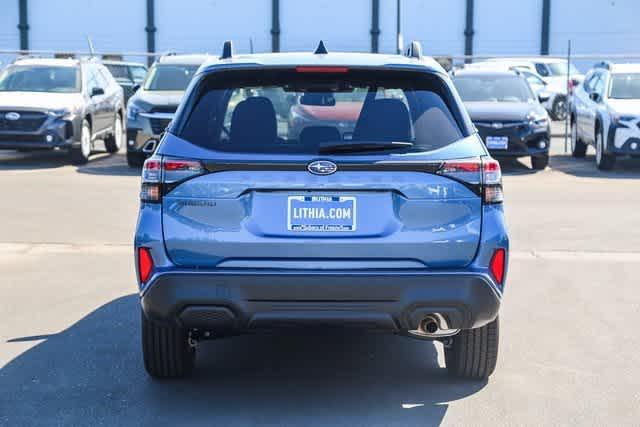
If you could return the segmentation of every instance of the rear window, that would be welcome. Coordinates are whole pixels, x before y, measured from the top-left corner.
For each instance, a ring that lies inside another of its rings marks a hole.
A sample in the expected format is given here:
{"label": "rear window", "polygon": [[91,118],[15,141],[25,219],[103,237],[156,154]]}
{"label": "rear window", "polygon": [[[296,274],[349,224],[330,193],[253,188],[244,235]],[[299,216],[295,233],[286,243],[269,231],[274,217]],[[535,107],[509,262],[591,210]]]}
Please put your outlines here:
{"label": "rear window", "polygon": [[528,84],[521,78],[517,76],[478,75],[468,76],[455,76],[454,83],[461,97],[464,102],[534,102],[534,96]]}
{"label": "rear window", "polygon": [[182,113],[171,130],[176,135],[199,146],[213,150],[231,152],[318,154],[320,145],[368,143],[406,143],[394,148],[394,152],[418,152],[429,151],[446,146],[469,134],[449,86],[435,74],[396,71],[344,70],[334,73],[299,72],[292,70],[244,71],[217,72],[203,78],[189,96]]}
{"label": "rear window", "polygon": [[143,86],[146,91],[184,91],[193,77],[199,66],[197,65],[186,65],[169,64],[165,65],[156,65],[152,67],[146,80]]}

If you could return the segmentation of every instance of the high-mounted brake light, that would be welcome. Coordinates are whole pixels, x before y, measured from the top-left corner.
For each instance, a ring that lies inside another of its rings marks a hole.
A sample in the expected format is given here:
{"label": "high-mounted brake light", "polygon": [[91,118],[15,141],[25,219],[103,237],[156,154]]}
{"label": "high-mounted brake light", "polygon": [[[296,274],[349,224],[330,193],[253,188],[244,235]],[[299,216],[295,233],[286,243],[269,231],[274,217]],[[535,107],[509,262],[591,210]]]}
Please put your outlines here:
{"label": "high-mounted brake light", "polygon": [[503,199],[502,188],[501,172],[499,163],[495,160],[490,158],[472,158],[468,159],[464,159],[448,161],[444,162],[438,170],[437,173],[465,183],[482,190],[482,194],[483,202],[489,204],[501,203]]}
{"label": "high-mounted brake light", "polygon": [[140,197],[142,202],[156,203],[160,201],[164,192],[168,192],[175,185],[185,180],[203,174],[206,170],[198,160],[169,158],[152,157],[144,162],[142,173],[142,183]]}
{"label": "high-mounted brake light", "polygon": [[296,66],[296,71],[300,73],[346,73],[349,71],[348,67],[330,66]]}
{"label": "high-mounted brake light", "polygon": [[498,284],[503,285],[505,269],[506,261],[506,252],[504,248],[496,249],[492,257],[489,265],[489,269],[492,275]]}
{"label": "high-mounted brake light", "polygon": [[141,246],[138,250],[138,270],[139,278],[141,283],[145,283],[150,277],[153,271],[154,267],[154,263],[149,249]]}

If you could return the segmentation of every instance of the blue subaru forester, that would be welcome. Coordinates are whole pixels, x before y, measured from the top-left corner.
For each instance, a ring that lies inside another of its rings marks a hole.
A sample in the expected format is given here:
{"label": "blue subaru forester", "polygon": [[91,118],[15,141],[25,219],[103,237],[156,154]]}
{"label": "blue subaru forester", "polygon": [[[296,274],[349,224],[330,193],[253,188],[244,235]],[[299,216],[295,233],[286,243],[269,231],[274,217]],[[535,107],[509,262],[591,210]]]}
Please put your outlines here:
{"label": "blue subaru forester", "polygon": [[508,239],[504,221],[500,166],[488,154],[445,71],[434,60],[422,56],[415,42],[405,55],[327,53],[322,44],[315,53],[233,55],[228,43],[221,56],[201,66],[154,155],[145,162],[142,173],[141,205],[135,238],[135,254],[142,314],[142,348],[146,370],[154,377],[181,377],[193,369],[197,341],[263,331],[280,331],[291,327],[376,330],[444,343],[447,371],[461,378],[486,379],[495,369],[498,346],[498,314],[505,284],[508,256]]}

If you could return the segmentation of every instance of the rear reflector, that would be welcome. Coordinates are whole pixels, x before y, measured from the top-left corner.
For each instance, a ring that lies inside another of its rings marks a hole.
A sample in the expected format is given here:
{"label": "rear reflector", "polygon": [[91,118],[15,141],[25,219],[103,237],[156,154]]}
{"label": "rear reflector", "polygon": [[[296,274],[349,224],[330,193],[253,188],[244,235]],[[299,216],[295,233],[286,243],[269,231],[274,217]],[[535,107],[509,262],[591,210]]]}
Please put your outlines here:
{"label": "rear reflector", "polygon": [[141,246],[138,250],[138,268],[139,278],[141,283],[145,283],[150,277],[153,271],[154,267],[153,260],[149,249]]}
{"label": "rear reflector", "polygon": [[498,284],[503,285],[505,266],[506,250],[501,248],[495,250],[490,262],[489,268],[492,275]]}
{"label": "rear reflector", "polygon": [[346,73],[350,70],[346,67],[326,66],[296,66],[296,71],[300,73]]}

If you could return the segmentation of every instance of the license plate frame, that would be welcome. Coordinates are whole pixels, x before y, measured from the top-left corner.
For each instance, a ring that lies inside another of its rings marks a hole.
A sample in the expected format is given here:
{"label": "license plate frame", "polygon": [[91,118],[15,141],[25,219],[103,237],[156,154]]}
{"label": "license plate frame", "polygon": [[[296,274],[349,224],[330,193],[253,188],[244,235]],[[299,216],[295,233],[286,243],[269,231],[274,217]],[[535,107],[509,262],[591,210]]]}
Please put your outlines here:
{"label": "license plate frame", "polygon": [[506,136],[487,136],[485,142],[488,149],[501,150],[507,150],[508,146],[509,138]]}
{"label": "license plate frame", "polygon": [[357,231],[357,200],[355,196],[315,195],[290,195],[287,199],[287,230],[295,232],[338,233],[346,233]]}

